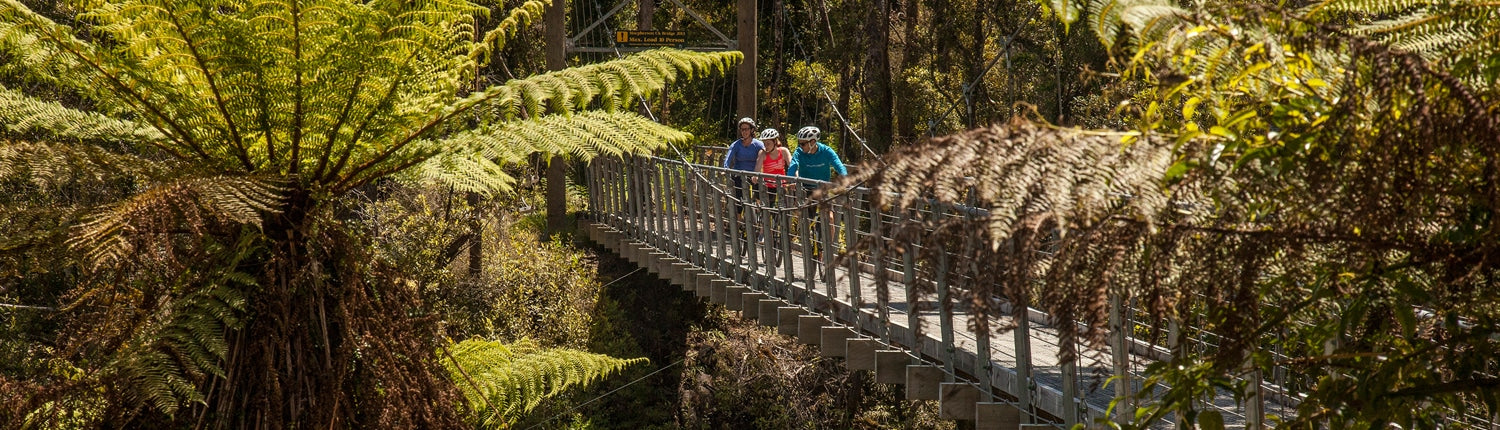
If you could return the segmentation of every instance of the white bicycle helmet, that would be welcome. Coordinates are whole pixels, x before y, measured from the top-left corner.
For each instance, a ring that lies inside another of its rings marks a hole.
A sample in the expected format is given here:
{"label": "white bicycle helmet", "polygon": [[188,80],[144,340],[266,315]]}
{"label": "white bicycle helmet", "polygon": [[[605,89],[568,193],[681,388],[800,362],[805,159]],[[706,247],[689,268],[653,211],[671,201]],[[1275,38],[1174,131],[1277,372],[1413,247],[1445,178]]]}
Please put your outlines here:
{"label": "white bicycle helmet", "polygon": [[752,128],[756,127],[756,121],[749,117],[742,117],[738,122],[739,125],[750,124]]}
{"label": "white bicycle helmet", "polygon": [[821,131],[817,126],[806,126],[799,130],[796,135],[797,139],[802,140],[817,140]]}
{"label": "white bicycle helmet", "polygon": [[766,128],[759,133],[758,139],[763,141],[767,140],[778,139],[780,136],[779,132],[773,128]]}

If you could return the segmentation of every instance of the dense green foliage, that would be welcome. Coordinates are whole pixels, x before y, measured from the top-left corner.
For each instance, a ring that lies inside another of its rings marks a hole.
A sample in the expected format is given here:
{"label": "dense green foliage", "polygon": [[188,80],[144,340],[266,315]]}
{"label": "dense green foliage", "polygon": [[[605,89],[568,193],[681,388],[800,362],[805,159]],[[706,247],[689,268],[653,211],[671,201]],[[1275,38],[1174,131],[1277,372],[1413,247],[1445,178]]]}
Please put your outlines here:
{"label": "dense green foliage", "polygon": [[1328,1],[1294,5],[1248,1],[1183,4],[1154,0],[1037,3],[1069,33],[1086,33],[1105,49],[1102,72],[1119,77],[1100,91],[1114,104],[1107,130],[1086,131],[1017,121],[946,137],[895,152],[889,168],[855,177],[904,196],[888,204],[910,208],[925,204],[921,196],[977,203],[990,211],[985,217],[924,220],[897,228],[894,234],[940,249],[955,250],[985,264],[959,270],[979,281],[970,298],[982,310],[991,294],[1038,305],[1062,320],[1082,319],[1092,330],[1061,324],[1064,337],[1103,346],[1110,294],[1122,295],[1143,309],[1137,334],[1161,340],[1169,326],[1196,327],[1162,343],[1179,344],[1174,360],[1150,366],[1148,383],[1162,391],[1141,393],[1134,426],[1149,425],[1171,413],[1206,426],[1220,414],[1200,404],[1224,389],[1243,397],[1252,393],[1246,381],[1265,376],[1273,394],[1293,398],[1294,412],[1278,413],[1279,424],[1295,428],[1438,427],[1483,425],[1500,411],[1500,379],[1496,379],[1500,315],[1493,289],[1500,272],[1495,260],[1500,164],[1500,87],[1492,68],[1500,7],[1485,3]]}
{"label": "dense green foliage", "polygon": [[[668,85],[726,69],[739,55],[662,50],[629,57],[574,55],[575,69],[540,74],[540,0],[486,4],[465,2],[225,1],[3,2],[0,12],[0,285],[0,424],[159,426],[463,426],[457,411],[487,412],[444,364],[451,337],[583,348],[640,356],[589,314],[621,314],[620,302],[595,301],[588,257],[492,216],[528,204],[506,193],[526,186],[537,153],[585,159],[686,144],[722,144],[735,118],[728,80]],[[760,119],[784,132],[815,123],[847,159],[892,151],[891,167],[860,177],[887,189],[980,203],[997,216],[939,225],[948,234],[919,238],[992,264],[965,269],[999,287],[970,291],[981,310],[992,292],[1103,328],[1107,292],[1124,293],[1155,320],[1136,329],[1145,337],[1191,344],[1174,361],[1151,368],[1152,381],[1172,388],[1138,403],[1140,426],[1174,413],[1196,420],[1201,399],[1223,388],[1245,395],[1244,378],[1260,373],[1301,403],[1285,427],[1457,427],[1500,410],[1495,286],[1500,168],[1500,6],[1484,1],[1325,1],[1015,0],[1003,1],[775,0],[760,4]],[[718,360],[690,363],[714,381],[682,384],[688,392],[723,390],[682,404],[791,416],[782,404],[740,400],[785,388],[730,380]],[[733,2],[685,2],[722,30],[734,27]],[[676,7],[658,7],[656,28],[694,28],[693,19]],[[590,23],[610,5],[573,0],[569,20]],[[634,113],[640,99],[663,121],[697,134],[696,139]],[[477,247],[494,262],[468,268],[457,256]],[[1203,329],[1164,339],[1168,321]],[[1097,346],[1104,331],[1063,331]],[[631,28],[629,7],[605,27]],[[976,130],[917,145],[915,141],[964,129]],[[466,193],[495,200],[469,205]]]}
{"label": "dense green foliage", "polygon": [[420,182],[430,180],[483,195],[506,191],[514,180],[504,168],[537,153],[588,157],[656,148],[688,136],[618,108],[624,101],[656,94],[669,82],[722,71],[739,58],[737,53],[705,54],[668,50],[491,84],[479,78],[499,50],[539,19],[544,2],[527,2],[490,22],[490,7],[468,2],[299,1],[185,1],[58,2],[36,10],[18,1],[0,3],[0,52],[6,57],[0,112],[8,137],[0,147],[0,206],[6,214],[0,245],[5,300],[38,308],[6,308],[13,316],[3,349],[14,367],[3,375],[5,422],[50,426],[76,425],[258,427],[316,426],[445,427],[460,424],[457,390],[432,353],[444,347],[439,302],[415,280],[419,271],[383,257],[367,231],[353,219],[361,203],[347,195],[392,178]]}

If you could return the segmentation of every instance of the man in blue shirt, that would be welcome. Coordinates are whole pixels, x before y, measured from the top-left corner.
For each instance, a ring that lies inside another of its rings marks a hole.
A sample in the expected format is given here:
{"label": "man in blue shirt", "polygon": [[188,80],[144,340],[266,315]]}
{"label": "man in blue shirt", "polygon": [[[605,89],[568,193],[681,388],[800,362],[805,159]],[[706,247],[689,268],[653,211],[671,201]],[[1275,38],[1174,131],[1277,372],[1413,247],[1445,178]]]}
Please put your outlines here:
{"label": "man in blue shirt", "polygon": [[[837,154],[828,146],[817,141],[820,130],[814,126],[808,126],[801,129],[797,134],[799,149],[794,153],[787,171],[788,176],[799,177],[824,181],[831,181],[833,171],[842,176],[847,175],[847,170]],[[804,183],[804,187],[810,190],[816,188],[818,184]]]}
{"label": "man in blue shirt", "polygon": [[[795,151],[786,172],[788,176],[798,177],[826,181],[830,181],[834,172],[841,176],[847,175],[847,169],[833,149],[817,141],[821,130],[814,126],[808,126],[799,130],[797,134],[799,149]],[[822,230],[825,216],[830,217],[829,222],[831,227],[831,212],[824,214],[818,214],[810,207],[807,213],[807,217],[815,220],[814,231],[819,244],[825,243],[825,236]],[[809,194],[820,185],[816,183],[803,182],[803,188]],[[815,256],[821,255],[822,246],[817,246],[813,252]]]}

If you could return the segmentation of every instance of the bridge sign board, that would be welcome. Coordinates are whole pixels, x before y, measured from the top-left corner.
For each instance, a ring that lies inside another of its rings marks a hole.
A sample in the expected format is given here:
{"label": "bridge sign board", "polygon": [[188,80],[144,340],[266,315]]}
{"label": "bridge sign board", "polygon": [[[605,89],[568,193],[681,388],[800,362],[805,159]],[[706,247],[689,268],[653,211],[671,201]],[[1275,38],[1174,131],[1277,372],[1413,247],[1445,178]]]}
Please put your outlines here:
{"label": "bridge sign board", "polygon": [[620,46],[627,47],[680,47],[686,43],[686,31],[630,30],[620,30],[615,32],[615,43]]}

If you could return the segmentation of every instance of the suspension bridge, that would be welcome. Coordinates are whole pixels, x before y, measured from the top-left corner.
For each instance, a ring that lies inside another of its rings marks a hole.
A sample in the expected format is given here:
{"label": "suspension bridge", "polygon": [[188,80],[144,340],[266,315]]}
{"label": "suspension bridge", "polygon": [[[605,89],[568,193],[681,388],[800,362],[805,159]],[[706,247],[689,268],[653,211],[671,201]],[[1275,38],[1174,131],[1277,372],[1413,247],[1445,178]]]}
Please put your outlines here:
{"label": "suspension bridge", "polygon": [[[925,213],[889,214],[870,204],[870,189],[857,188],[817,201],[803,186],[827,186],[816,181],[724,169],[662,158],[636,156],[594,159],[586,168],[590,210],[580,227],[593,240],[678,286],[807,344],[819,345],[823,357],[842,357],[850,370],[873,370],[876,383],[902,384],[906,399],[938,401],[943,419],[971,420],[980,429],[1054,428],[1103,419],[1126,420],[1135,413],[1128,399],[1141,389],[1146,366],[1188,349],[1203,351],[1214,347],[1211,334],[1176,326],[1163,328],[1188,341],[1161,346],[1137,335],[1154,331],[1149,318],[1125,300],[1111,299],[1109,347],[1102,350],[1073,345],[1078,360],[1060,360],[1065,346],[1054,327],[1076,321],[1057,321],[1038,309],[992,298],[1004,316],[989,316],[989,327],[1015,327],[1008,331],[977,335],[967,300],[949,300],[970,289],[972,284],[949,269],[965,262],[944,252],[936,261],[914,261],[913,253],[891,256],[848,246],[864,239],[897,240],[873,235],[906,216],[970,216],[981,210],[960,205],[929,205]],[[1270,415],[1288,416],[1295,402],[1275,380],[1252,371],[1247,378],[1249,395],[1238,401],[1226,392],[1198,404],[1198,410],[1221,412],[1226,428],[1262,428]],[[754,183],[780,183],[775,192],[752,192]],[[882,289],[874,275],[883,272],[889,280]],[[1169,428],[1180,423],[1170,417],[1158,426]]]}

